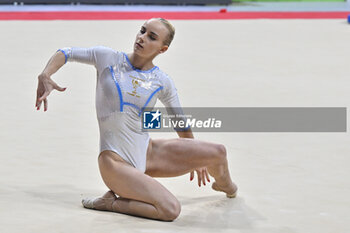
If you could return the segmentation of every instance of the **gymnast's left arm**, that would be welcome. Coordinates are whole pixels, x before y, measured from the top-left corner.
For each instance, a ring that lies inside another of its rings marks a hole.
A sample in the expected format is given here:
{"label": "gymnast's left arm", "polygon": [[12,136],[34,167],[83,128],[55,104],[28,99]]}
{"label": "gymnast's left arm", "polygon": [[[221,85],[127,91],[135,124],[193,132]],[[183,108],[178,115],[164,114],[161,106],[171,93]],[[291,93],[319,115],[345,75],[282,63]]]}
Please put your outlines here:
{"label": "gymnast's left arm", "polygon": [[[161,101],[167,109],[167,111],[170,115],[174,115],[179,114],[184,115],[182,109],[177,92],[177,90],[175,87],[174,83],[170,77],[169,76],[163,90],[161,92],[160,99]],[[199,168],[195,169],[195,170],[197,174],[198,182],[198,186],[201,186],[201,183],[206,186],[206,179],[209,183],[210,181],[209,174],[207,168],[205,167],[201,167],[203,168]],[[180,138],[185,138],[194,139],[194,137],[191,129],[190,127],[188,128],[175,129],[177,133]],[[194,178],[194,171],[191,171],[190,176],[190,180],[191,182]]]}
{"label": "gymnast's left arm", "polygon": [[[206,186],[206,179],[209,183],[210,181],[209,174],[207,168],[205,167],[201,167],[203,168],[198,168],[195,170],[197,174],[198,180],[198,185],[199,187],[202,182],[204,186],[205,184]],[[190,128],[182,131],[176,131],[179,137],[182,138],[191,138],[193,139],[194,137],[191,129]],[[192,181],[194,177],[194,171],[191,171],[190,176],[190,181]]]}

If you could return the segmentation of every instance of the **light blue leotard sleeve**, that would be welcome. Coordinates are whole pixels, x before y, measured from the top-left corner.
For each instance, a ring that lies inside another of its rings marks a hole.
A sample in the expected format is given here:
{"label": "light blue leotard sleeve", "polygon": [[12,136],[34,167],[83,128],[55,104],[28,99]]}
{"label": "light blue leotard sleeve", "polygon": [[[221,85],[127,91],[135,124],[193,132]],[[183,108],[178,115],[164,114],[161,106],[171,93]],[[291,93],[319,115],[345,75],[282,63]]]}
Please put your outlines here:
{"label": "light blue leotard sleeve", "polygon": [[[182,121],[186,122],[186,117],[184,117],[184,113],[180,103],[179,97],[177,91],[177,90],[173,81],[167,74],[164,80],[163,85],[164,87],[160,93],[159,98],[162,103],[166,108],[168,114],[176,116],[171,119],[177,121]],[[184,127],[182,128],[174,128],[174,130],[179,131],[183,131],[188,129],[191,127]]]}
{"label": "light blue leotard sleeve", "polygon": [[74,62],[78,62],[87,64],[94,65],[98,72],[99,73],[100,73],[107,67],[111,65],[116,64],[118,59],[117,52],[114,50],[110,48],[103,46],[96,46],[87,48],[73,47],[67,47],[59,49],[58,51],[62,52],[65,56],[65,63],[69,62],[67,61]]}

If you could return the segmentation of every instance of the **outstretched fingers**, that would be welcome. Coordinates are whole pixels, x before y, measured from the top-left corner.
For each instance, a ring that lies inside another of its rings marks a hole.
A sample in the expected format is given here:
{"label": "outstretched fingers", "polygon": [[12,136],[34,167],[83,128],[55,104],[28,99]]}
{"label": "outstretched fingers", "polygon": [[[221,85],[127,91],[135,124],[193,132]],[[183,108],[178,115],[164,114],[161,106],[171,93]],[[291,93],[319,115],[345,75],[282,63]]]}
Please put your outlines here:
{"label": "outstretched fingers", "polygon": [[[198,186],[201,187],[201,184],[206,185],[206,179],[208,183],[209,181],[210,183],[210,180],[207,168],[205,167],[203,168],[201,168],[196,170],[198,182]],[[192,181],[194,177],[194,172],[193,170],[190,174],[190,181]]]}
{"label": "outstretched fingers", "polygon": [[55,89],[61,92],[65,91],[67,89],[65,88],[67,87],[63,88],[59,86],[55,83],[54,88]]}
{"label": "outstretched fingers", "polygon": [[49,94],[49,92],[45,92],[41,97],[37,96],[37,100],[36,105],[37,110],[41,110],[40,109],[42,102],[44,102],[44,111],[48,110],[47,109],[48,104],[47,103],[47,98]]}
{"label": "outstretched fingers", "polygon": [[44,101],[48,96],[50,93],[50,91],[46,91],[39,99],[40,102]]}
{"label": "outstretched fingers", "polygon": [[51,92],[51,91],[55,89],[56,90],[62,92],[66,90],[66,88],[61,87],[56,83],[50,79],[42,81],[43,80],[39,80],[39,82],[36,99],[36,105],[37,110],[41,110],[40,109],[42,102],[44,102],[44,111],[47,111],[48,107],[48,102],[47,98]]}
{"label": "outstretched fingers", "polygon": [[205,168],[205,175],[208,182],[210,182],[210,179],[209,174],[207,168]]}
{"label": "outstretched fingers", "polygon": [[191,182],[194,178],[194,172],[193,170],[190,174],[190,180]]}
{"label": "outstretched fingers", "polygon": [[48,107],[48,100],[47,99],[48,98],[44,99],[44,111],[47,111]]}

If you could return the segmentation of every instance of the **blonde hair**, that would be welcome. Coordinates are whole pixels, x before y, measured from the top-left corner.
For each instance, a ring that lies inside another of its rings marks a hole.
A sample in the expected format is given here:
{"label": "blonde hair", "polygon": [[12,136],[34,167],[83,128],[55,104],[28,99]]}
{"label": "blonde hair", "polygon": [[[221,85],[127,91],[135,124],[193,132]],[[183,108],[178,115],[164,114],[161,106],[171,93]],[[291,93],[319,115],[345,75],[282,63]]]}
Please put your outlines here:
{"label": "blonde hair", "polygon": [[164,42],[165,45],[170,46],[171,43],[174,37],[175,33],[175,29],[173,25],[167,20],[163,18],[153,18],[156,19],[162,22],[164,26],[168,29],[168,35]]}

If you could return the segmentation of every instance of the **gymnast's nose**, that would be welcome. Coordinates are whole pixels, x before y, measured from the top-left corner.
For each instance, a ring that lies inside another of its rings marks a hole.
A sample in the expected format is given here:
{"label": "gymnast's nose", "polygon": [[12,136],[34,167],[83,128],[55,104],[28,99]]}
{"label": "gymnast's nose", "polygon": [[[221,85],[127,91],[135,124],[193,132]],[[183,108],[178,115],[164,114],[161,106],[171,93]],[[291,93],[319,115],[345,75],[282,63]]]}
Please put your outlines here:
{"label": "gymnast's nose", "polygon": [[146,34],[147,33],[141,34],[140,34],[138,39],[140,40],[137,42],[141,43],[139,42],[144,42],[144,38]]}

